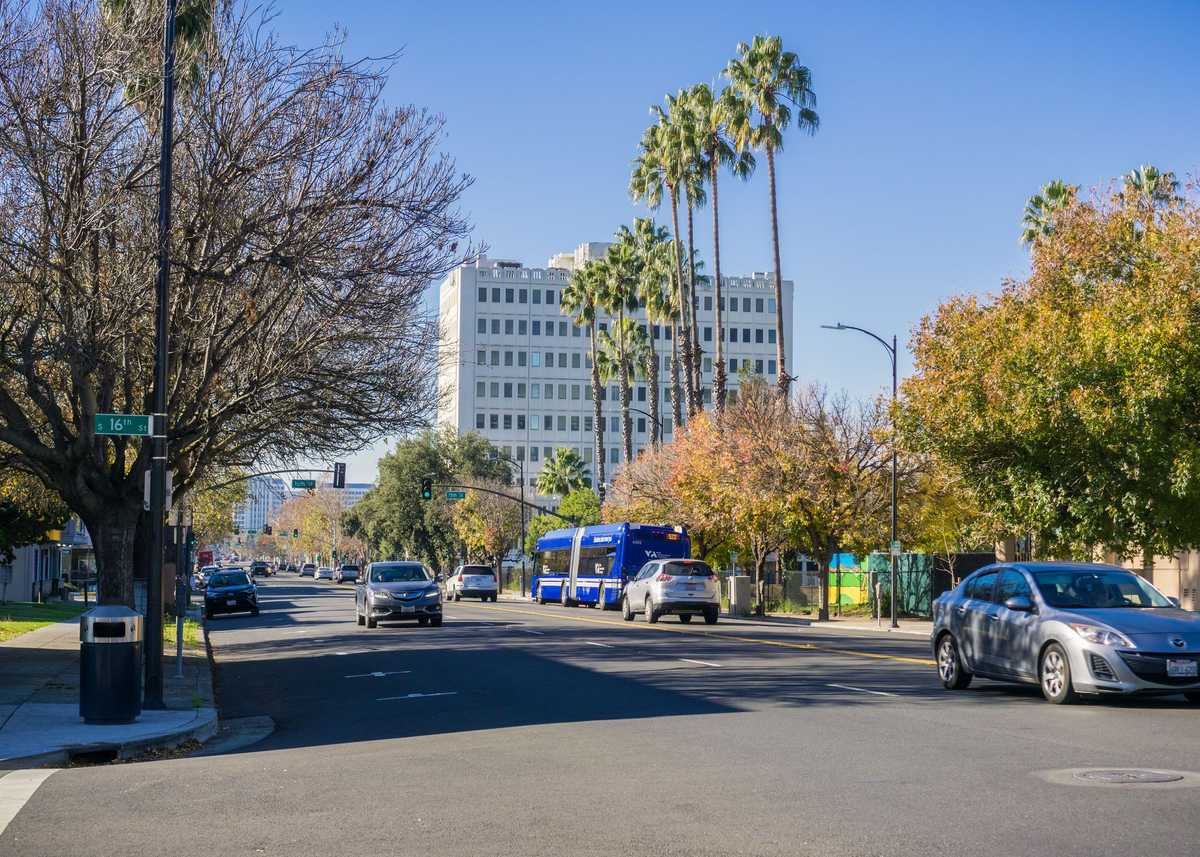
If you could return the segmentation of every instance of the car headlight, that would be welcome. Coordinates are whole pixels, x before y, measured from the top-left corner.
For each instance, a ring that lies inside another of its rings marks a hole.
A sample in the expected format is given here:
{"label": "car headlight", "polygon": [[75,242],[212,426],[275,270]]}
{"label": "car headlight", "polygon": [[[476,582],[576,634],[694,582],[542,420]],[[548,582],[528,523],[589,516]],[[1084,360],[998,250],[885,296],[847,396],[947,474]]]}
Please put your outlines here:
{"label": "car headlight", "polygon": [[436,585],[427,589],[422,593],[424,597],[429,597],[436,596],[440,594],[440,590]]}
{"label": "car headlight", "polygon": [[1091,643],[1128,648],[1136,648],[1135,644],[1126,636],[1114,630],[1103,627],[1085,624],[1076,624],[1072,623],[1070,627],[1083,638]]}
{"label": "car headlight", "polygon": [[377,599],[390,599],[391,595],[387,591],[383,590],[377,590],[372,592],[372,596]]}

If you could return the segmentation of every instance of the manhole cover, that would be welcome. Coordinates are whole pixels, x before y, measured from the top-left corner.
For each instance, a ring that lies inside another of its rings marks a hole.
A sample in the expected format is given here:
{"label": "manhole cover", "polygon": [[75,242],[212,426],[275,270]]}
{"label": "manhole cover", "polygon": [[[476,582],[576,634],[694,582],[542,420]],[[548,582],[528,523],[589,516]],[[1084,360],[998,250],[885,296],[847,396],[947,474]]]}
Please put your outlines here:
{"label": "manhole cover", "polygon": [[1099,770],[1086,770],[1075,773],[1074,777],[1081,780],[1111,784],[1136,784],[1177,782],[1184,779],[1183,775],[1157,771],[1137,769],[1103,769]]}

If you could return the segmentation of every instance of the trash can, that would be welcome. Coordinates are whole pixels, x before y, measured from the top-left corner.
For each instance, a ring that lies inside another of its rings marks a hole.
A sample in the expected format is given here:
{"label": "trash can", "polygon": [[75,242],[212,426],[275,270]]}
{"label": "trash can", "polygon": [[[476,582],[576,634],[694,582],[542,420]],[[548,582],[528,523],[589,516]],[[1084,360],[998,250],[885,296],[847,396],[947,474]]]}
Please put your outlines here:
{"label": "trash can", "polygon": [[749,616],[751,611],[751,596],[750,577],[746,575],[734,575],[729,577],[729,611],[732,616]]}
{"label": "trash can", "polygon": [[81,617],[80,635],[81,645],[80,670],[80,716],[88,723],[129,723],[137,719],[142,709],[141,678],[142,674],[143,619],[140,614],[124,606],[105,605],[96,607]]}

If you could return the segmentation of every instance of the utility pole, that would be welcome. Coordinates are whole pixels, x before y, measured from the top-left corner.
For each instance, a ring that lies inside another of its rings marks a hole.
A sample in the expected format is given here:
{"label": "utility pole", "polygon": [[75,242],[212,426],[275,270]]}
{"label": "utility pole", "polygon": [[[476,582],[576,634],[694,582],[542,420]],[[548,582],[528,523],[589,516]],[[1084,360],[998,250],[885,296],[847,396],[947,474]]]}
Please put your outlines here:
{"label": "utility pole", "polygon": [[162,576],[163,569],[167,446],[167,387],[169,287],[169,237],[171,221],[172,163],[174,105],[175,35],[177,0],[167,0],[164,31],[163,66],[163,96],[160,130],[161,135],[158,228],[158,256],[156,290],[156,342],[152,429],[151,500],[151,553],[147,584],[147,603],[145,653],[144,709],[163,709]]}

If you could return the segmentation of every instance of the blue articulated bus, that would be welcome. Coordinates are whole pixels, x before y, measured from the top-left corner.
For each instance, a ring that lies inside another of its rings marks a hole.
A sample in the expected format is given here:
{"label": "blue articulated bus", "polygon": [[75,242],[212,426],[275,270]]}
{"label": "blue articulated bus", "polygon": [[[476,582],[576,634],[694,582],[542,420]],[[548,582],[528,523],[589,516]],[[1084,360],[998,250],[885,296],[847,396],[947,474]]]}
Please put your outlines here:
{"label": "blue articulated bus", "polygon": [[539,603],[556,602],[564,605],[600,605],[602,609],[619,606],[624,584],[638,572],[646,562],[655,558],[690,558],[690,542],[684,527],[625,523],[553,530],[539,539],[536,546],[531,597]]}

